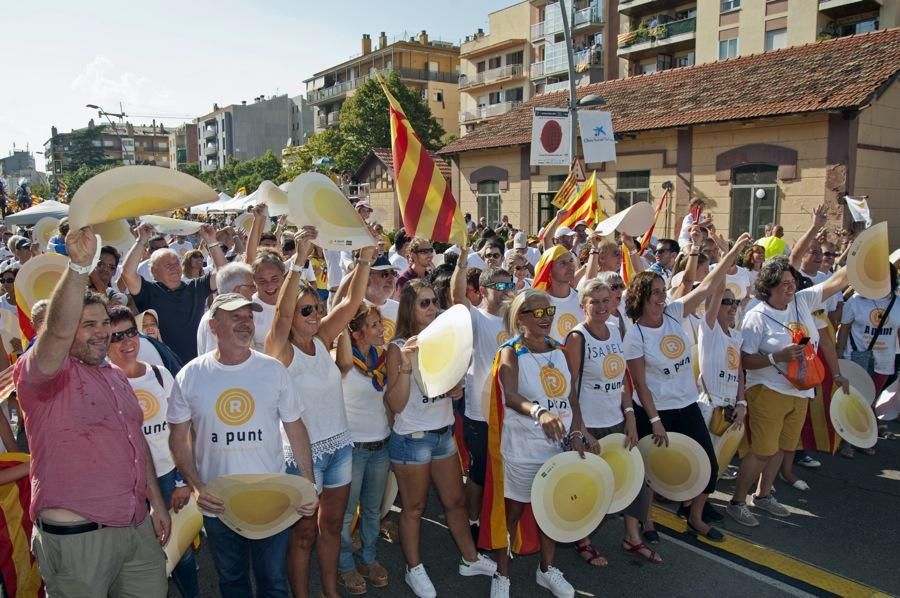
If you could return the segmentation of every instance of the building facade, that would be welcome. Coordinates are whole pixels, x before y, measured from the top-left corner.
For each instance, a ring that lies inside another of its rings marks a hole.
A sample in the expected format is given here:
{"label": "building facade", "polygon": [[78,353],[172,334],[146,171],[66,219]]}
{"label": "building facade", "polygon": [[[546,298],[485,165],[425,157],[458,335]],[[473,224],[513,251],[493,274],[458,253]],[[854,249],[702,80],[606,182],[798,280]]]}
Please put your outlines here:
{"label": "building facade", "polygon": [[33,154],[29,151],[13,150],[9,155],[0,159],[0,177],[13,179],[18,178],[31,178],[35,171],[35,162]]}
{"label": "building facade", "polygon": [[183,165],[190,164],[198,164],[199,158],[197,139],[197,125],[192,123],[186,123],[177,127],[169,132],[169,167],[176,170]]}
{"label": "building facade", "polygon": [[[675,188],[657,223],[656,236],[676,237],[692,197],[704,198],[719,230],[731,239],[748,230],[757,239],[768,222],[783,224],[788,242],[796,240],[809,225],[812,208],[825,200],[833,231],[850,222],[843,195],[868,195],[873,221],[887,221],[894,247],[900,237],[900,206],[895,199],[900,190],[900,84],[900,28],[663,72],[591,85],[579,90],[579,95],[598,94],[606,99],[617,138],[617,161],[586,166],[597,171],[601,206],[609,215],[638,201],[656,202],[663,196],[663,183],[670,180]],[[533,233],[553,215],[550,201],[566,177],[566,167],[530,167],[531,118],[533,106],[565,106],[567,93],[540,95],[440,150],[440,154],[453,160],[452,188],[464,212],[508,215],[513,223]]]}
{"label": "building facade", "polygon": [[340,110],[343,103],[364,82],[378,72],[396,71],[404,84],[417,90],[428,104],[431,112],[447,133],[454,134],[458,129],[459,98],[458,83],[460,71],[459,58],[460,48],[453,43],[430,39],[427,32],[423,30],[416,36],[403,36],[389,43],[385,32],[379,35],[377,47],[373,48],[370,34],[363,34],[361,42],[361,52],[358,56],[317,73],[305,81],[306,99],[313,108],[314,130],[321,131],[339,124]]}
{"label": "building facade", "polygon": [[306,112],[286,95],[268,97],[258,96],[251,104],[244,101],[240,104],[223,107],[214,104],[212,112],[196,119],[194,123],[197,127],[196,142],[202,172],[211,172],[223,167],[229,159],[246,160],[261,156],[270,150],[280,158],[283,147],[299,144],[299,132],[303,131],[294,125]]}
{"label": "building facade", "polygon": [[618,7],[620,25],[616,53],[621,60],[619,72],[625,77],[760,53],[823,40],[895,27],[900,23],[900,0],[619,0]]}
{"label": "building facade", "polygon": [[69,133],[59,133],[56,127],[51,127],[51,137],[44,143],[44,152],[46,163],[46,172],[58,175],[70,169],[71,162],[70,147],[70,134],[98,127],[100,131],[99,138],[93,141],[94,146],[102,149],[103,160],[128,165],[150,165],[169,167],[169,131],[162,123],[158,124],[154,121],[151,125],[134,125],[129,122],[113,122],[97,126],[92,118],[85,128],[74,130]]}

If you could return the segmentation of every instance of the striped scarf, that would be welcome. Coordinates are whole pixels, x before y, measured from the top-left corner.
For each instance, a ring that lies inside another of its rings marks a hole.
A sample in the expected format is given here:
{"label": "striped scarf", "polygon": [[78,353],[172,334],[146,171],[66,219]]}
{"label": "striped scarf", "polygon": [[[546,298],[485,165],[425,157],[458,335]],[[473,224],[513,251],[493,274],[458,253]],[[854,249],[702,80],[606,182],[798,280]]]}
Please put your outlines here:
{"label": "striped scarf", "polygon": [[[369,351],[369,360],[365,358],[360,350],[354,345],[352,348],[353,360],[353,364],[366,376],[370,377],[374,388],[379,392],[383,392],[386,384],[386,351],[380,350],[374,346],[370,346]],[[371,367],[368,364],[370,360],[376,364]]]}

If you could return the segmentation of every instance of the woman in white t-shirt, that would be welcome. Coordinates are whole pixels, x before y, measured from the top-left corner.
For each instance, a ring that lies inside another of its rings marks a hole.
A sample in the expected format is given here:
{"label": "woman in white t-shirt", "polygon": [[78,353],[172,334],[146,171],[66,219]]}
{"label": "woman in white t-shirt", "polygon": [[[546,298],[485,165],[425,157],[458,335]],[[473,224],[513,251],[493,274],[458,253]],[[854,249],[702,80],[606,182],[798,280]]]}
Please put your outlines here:
{"label": "woman in white t-shirt", "polygon": [[[347,295],[325,316],[325,304],[320,301],[317,289],[300,279],[318,233],[314,227],[304,226],[295,237],[297,250],[278,296],[273,325],[266,338],[265,351],[287,367],[293,381],[298,400],[304,407],[303,419],[308,430],[312,452],[314,478],[320,495],[317,517],[304,517],[291,528],[287,562],[289,582],[294,596],[307,595],[309,583],[309,557],[316,542],[322,589],[327,596],[338,596],[337,575],[341,531],[352,479],[352,442],[345,412],[341,373],[329,352],[336,338],[347,326],[362,303],[375,251],[374,245],[360,250]],[[282,429],[283,443],[288,473],[301,474]]]}
{"label": "woman in white t-shirt", "polygon": [[460,575],[493,575],[497,566],[489,559],[477,553],[469,528],[460,465],[453,433],[454,416],[452,402],[462,397],[462,380],[449,393],[436,397],[427,397],[420,388],[416,362],[416,337],[438,314],[437,298],[433,289],[422,279],[412,279],[404,286],[400,293],[396,333],[388,347],[386,400],[390,409],[395,414],[389,449],[403,507],[399,524],[401,544],[406,562],[405,581],[417,596],[437,596],[436,591],[421,561],[419,548],[421,521],[426,506],[429,487],[433,482],[444,509],[448,528],[462,556],[459,565]]}
{"label": "woman in white t-shirt", "polygon": [[[144,414],[143,430],[153,461],[164,502],[177,512],[188,503],[191,495],[190,488],[184,483],[175,467],[174,459],[169,448],[169,430],[166,418],[169,398],[176,383],[173,376],[165,367],[153,365],[138,361],[139,337],[137,322],[129,309],[123,306],[113,306],[109,312],[111,331],[108,357],[112,363],[126,375]],[[183,598],[194,598],[200,595],[198,579],[193,550],[190,546],[172,572],[173,579]]]}
{"label": "woman in white t-shirt", "polygon": [[[589,443],[615,433],[625,434],[625,448],[633,451],[638,441],[631,386],[626,379],[626,365],[624,357],[624,346],[617,326],[611,325],[609,318],[613,304],[609,286],[596,280],[589,280],[579,288],[579,298],[586,318],[568,334],[564,350],[569,368],[573,374],[582,421],[590,434]],[[651,563],[662,563],[662,558],[642,542],[639,522],[649,519],[652,493],[645,483],[640,493],[624,511],[625,533],[622,546],[628,553],[640,555]],[[607,560],[595,550],[589,537],[576,544],[576,549],[584,560],[595,566],[606,566]]]}
{"label": "woman in white t-shirt", "polygon": [[[381,505],[390,468],[389,450],[390,426],[384,395],[386,383],[386,349],[384,345],[385,328],[382,314],[378,308],[366,303],[359,307],[346,332],[339,336],[336,361],[341,372],[345,408],[352,442],[352,478],[349,498],[343,521],[340,556],[338,569],[341,583],[352,596],[367,592],[366,578],[376,587],[385,587],[388,583],[388,572],[375,558],[381,518]],[[357,568],[351,536],[351,526],[358,509],[361,547],[358,555],[360,563]]]}
{"label": "woman in white t-shirt", "polygon": [[[737,241],[734,246],[699,286],[681,298],[667,305],[664,280],[658,274],[647,271],[638,273],[629,285],[626,303],[627,314],[636,324],[625,337],[625,355],[639,402],[635,407],[638,429],[640,436],[652,433],[656,445],[668,444],[667,430],[682,433],[696,440],[708,455],[711,467],[709,480],[703,492],[692,500],[687,515],[689,531],[715,541],[725,540],[721,532],[706,522],[723,517],[710,508],[705,509],[707,496],[714,491],[718,472],[716,457],[705,421],[697,403],[698,395],[693,373],[690,339],[681,322],[700,305],[712,288],[723,285],[726,270],[749,241],[749,236],[745,232]],[[697,252],[691,251],[690,258],[695,259]]]}
{"label": "woman in white t-shirt", "polygon": [[[752,485],[758,482],[757,491],[753,498],[753,506],[780,517],[788,516],[791,512],[771,495],[772,485],[786,454],[797,449],[810,398],[814,397],[814,389],[799,390],[784,376],[791,360],[802,360],[806,343],[817,347],[819,343],[818,324],[814,312],[824,309],[825,300],[847,285],[846,268],[841,268],[825,282],[797,292],[797,280],[786,256],[776,256],[765,262],[755,283],[757,303],[745,314],[741,329],[743,339],[741,363],[746,375],[746,395],[750,417],[750,447],[740,466],[732,507],[742,506]],[[847,380],[838,374],[832,376],[833,382],[847,386]]]}

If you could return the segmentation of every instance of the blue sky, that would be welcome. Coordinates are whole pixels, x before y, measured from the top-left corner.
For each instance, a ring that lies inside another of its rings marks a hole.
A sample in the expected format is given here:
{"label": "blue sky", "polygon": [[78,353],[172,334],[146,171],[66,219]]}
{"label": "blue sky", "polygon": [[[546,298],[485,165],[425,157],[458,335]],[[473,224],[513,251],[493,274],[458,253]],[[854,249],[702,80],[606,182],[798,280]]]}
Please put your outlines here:
{"label": "blue sky", "polygon": [[[276,93],[302,94],[303,79],[360,51],[360,35],[368,32],[375,41],[379,32],[414,35],[424,28],[434,38],[457,42],[480,27],[487,30],[488,13],[511,4],[515,0],[397,0],[381,1],[349,0],[320,3],[280,0],[253,2],[230,0],[153,0],[149,2],[98,0],[88,3],[58,0],[4,3],[5,93],[0,94],[0,156],[29,143],[32,151],[41,151],[53,124],[62,132],[83,126],[97,113],[84,107],[90,102],[117,113],[120,101],[128,114],[198,116],[210,111],[214,102],[224,105]],[[133,123],[150,122],[152,118],[130,118]],[[37,155],[38,169],[43,169],[43,156]],[[169,124],[178,124],[176,119],[157,119]]]}

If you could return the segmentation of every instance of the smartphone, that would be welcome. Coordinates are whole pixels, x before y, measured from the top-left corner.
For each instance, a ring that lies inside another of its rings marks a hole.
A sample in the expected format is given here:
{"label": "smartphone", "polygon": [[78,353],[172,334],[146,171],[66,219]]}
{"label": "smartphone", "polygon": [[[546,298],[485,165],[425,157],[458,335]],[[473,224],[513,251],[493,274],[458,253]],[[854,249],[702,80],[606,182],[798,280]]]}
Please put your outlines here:
{"label": "smartphone", "polygon": [[802,346],[805,345],[810,341],[810,337],[803,337],[797,344]]}

